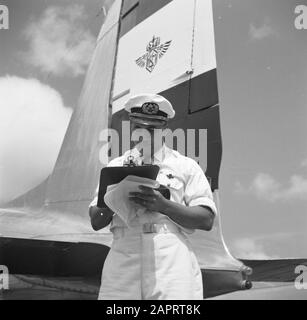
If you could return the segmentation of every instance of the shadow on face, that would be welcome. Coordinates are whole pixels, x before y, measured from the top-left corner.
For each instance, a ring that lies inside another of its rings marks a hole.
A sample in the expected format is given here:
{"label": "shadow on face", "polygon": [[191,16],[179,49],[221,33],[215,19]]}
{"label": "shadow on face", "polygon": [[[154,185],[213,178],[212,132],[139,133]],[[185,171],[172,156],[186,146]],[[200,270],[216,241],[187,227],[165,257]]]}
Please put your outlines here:
{"label": "shadow on face", "polygon": [[[146,130],[146,132],[150,134],[152,148],[154,145],[154,136],[155,130],[164,130],[167,126],[167,121],[159,121],[161,120],[155,121],[150,121],[150,123],[147,119],[143,122],[142,119],[138,119],[138,121],[135,121],[135,119],[130,119],[130,134],[132,135],[133,132],[138,129]],[[146,141],[146,134],[144,134],[143,140],[139,141],[132,141],[132,143],[133,147],[142,141],[144,142],[144,136]]]}

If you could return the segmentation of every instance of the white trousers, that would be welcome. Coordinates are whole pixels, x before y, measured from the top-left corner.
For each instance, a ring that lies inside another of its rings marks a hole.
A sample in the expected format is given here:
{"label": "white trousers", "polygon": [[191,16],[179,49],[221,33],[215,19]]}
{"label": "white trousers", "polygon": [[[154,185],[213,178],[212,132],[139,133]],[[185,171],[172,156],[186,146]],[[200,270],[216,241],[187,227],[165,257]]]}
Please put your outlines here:
{"label": "white trousers", "polygon": [[116,228],[112,245],[103,267],[101,285],[98,299],[115,300],[130,300],[134,299],[139,300],[143,299],[158,300],[196,300],[203,299],[203,288],[201,271],[194,253],[191,248],[190,243],[186,235],[178,230],[178,232],[154,233],[142,233],[132,229],[122,228]]}

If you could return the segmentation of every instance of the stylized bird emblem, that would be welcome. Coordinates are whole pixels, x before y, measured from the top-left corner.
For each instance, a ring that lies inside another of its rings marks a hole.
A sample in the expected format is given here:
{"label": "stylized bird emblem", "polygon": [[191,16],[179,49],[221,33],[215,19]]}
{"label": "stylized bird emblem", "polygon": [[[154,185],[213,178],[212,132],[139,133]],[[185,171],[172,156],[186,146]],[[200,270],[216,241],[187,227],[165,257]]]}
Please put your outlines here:
{"label": "stylized bird emblem", "polygon": [[162,44],[160,44],[160,38],[158,37],[153,36],[153,38],[149,43],[146,48],[147,52],[135,61],[138,66],[142,68],[146,66],[146,70],[150,72],[152,72],[154,69],[158,61],[158,59],[161,59],[168,49],[169,48],[172,41],[171,40],[166,42]]}

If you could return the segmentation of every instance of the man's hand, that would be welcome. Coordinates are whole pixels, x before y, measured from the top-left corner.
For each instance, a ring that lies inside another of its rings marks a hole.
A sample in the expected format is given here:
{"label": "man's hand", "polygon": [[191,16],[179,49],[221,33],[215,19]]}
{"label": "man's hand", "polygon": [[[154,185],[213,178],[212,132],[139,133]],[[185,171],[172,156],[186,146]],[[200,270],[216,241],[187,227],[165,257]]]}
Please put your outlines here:
{"label": "man's hand", "polygon": [[94,230],[97,231],[105,227],[112,221],[113,213],[109,208],[100,208],[96,206],[93,206],[89,208],[89,213],[91,220],[91,224]]}
{"label": "man's hand", "polygon": [[138,192],[130,192],[129,195],[129,200],[151,211],[155,211],[159,212],[163,214],[167,204],[169,200],[163,197],[163,195],[158,191],[152,188],[146,186],[140,185],[139,187],[140,191]]}
{"label": "man's hand", "polygon": [[139,205],[151,211],[156,211],[161,213],[167,216],[175,222],[186,228],[197,229],[209,231],[212,229],[215,216],[213,212],[209,207],[203,206],[196,206],[188,207],[184,205],[174,202],[163,197],[161,193],[152,188],[144,186],[139,186],[140,192],[130,192],[130,200]]}

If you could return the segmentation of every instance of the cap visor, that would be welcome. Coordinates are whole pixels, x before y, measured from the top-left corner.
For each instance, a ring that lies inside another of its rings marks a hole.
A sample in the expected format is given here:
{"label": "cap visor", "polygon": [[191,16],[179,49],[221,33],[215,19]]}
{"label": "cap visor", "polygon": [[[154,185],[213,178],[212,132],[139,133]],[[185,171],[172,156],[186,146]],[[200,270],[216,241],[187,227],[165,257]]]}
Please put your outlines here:
{"label": "cap visor", "polygon": [[167,119],[164,117],[158,117],[162,119],[158,119],[157,117],[153,118],[136,116],[134,115],[130,115],[129,117],[131,121],[139,125],[147,127],[151,127],[160,128],[165,126],[166,123],[167,125]]}

